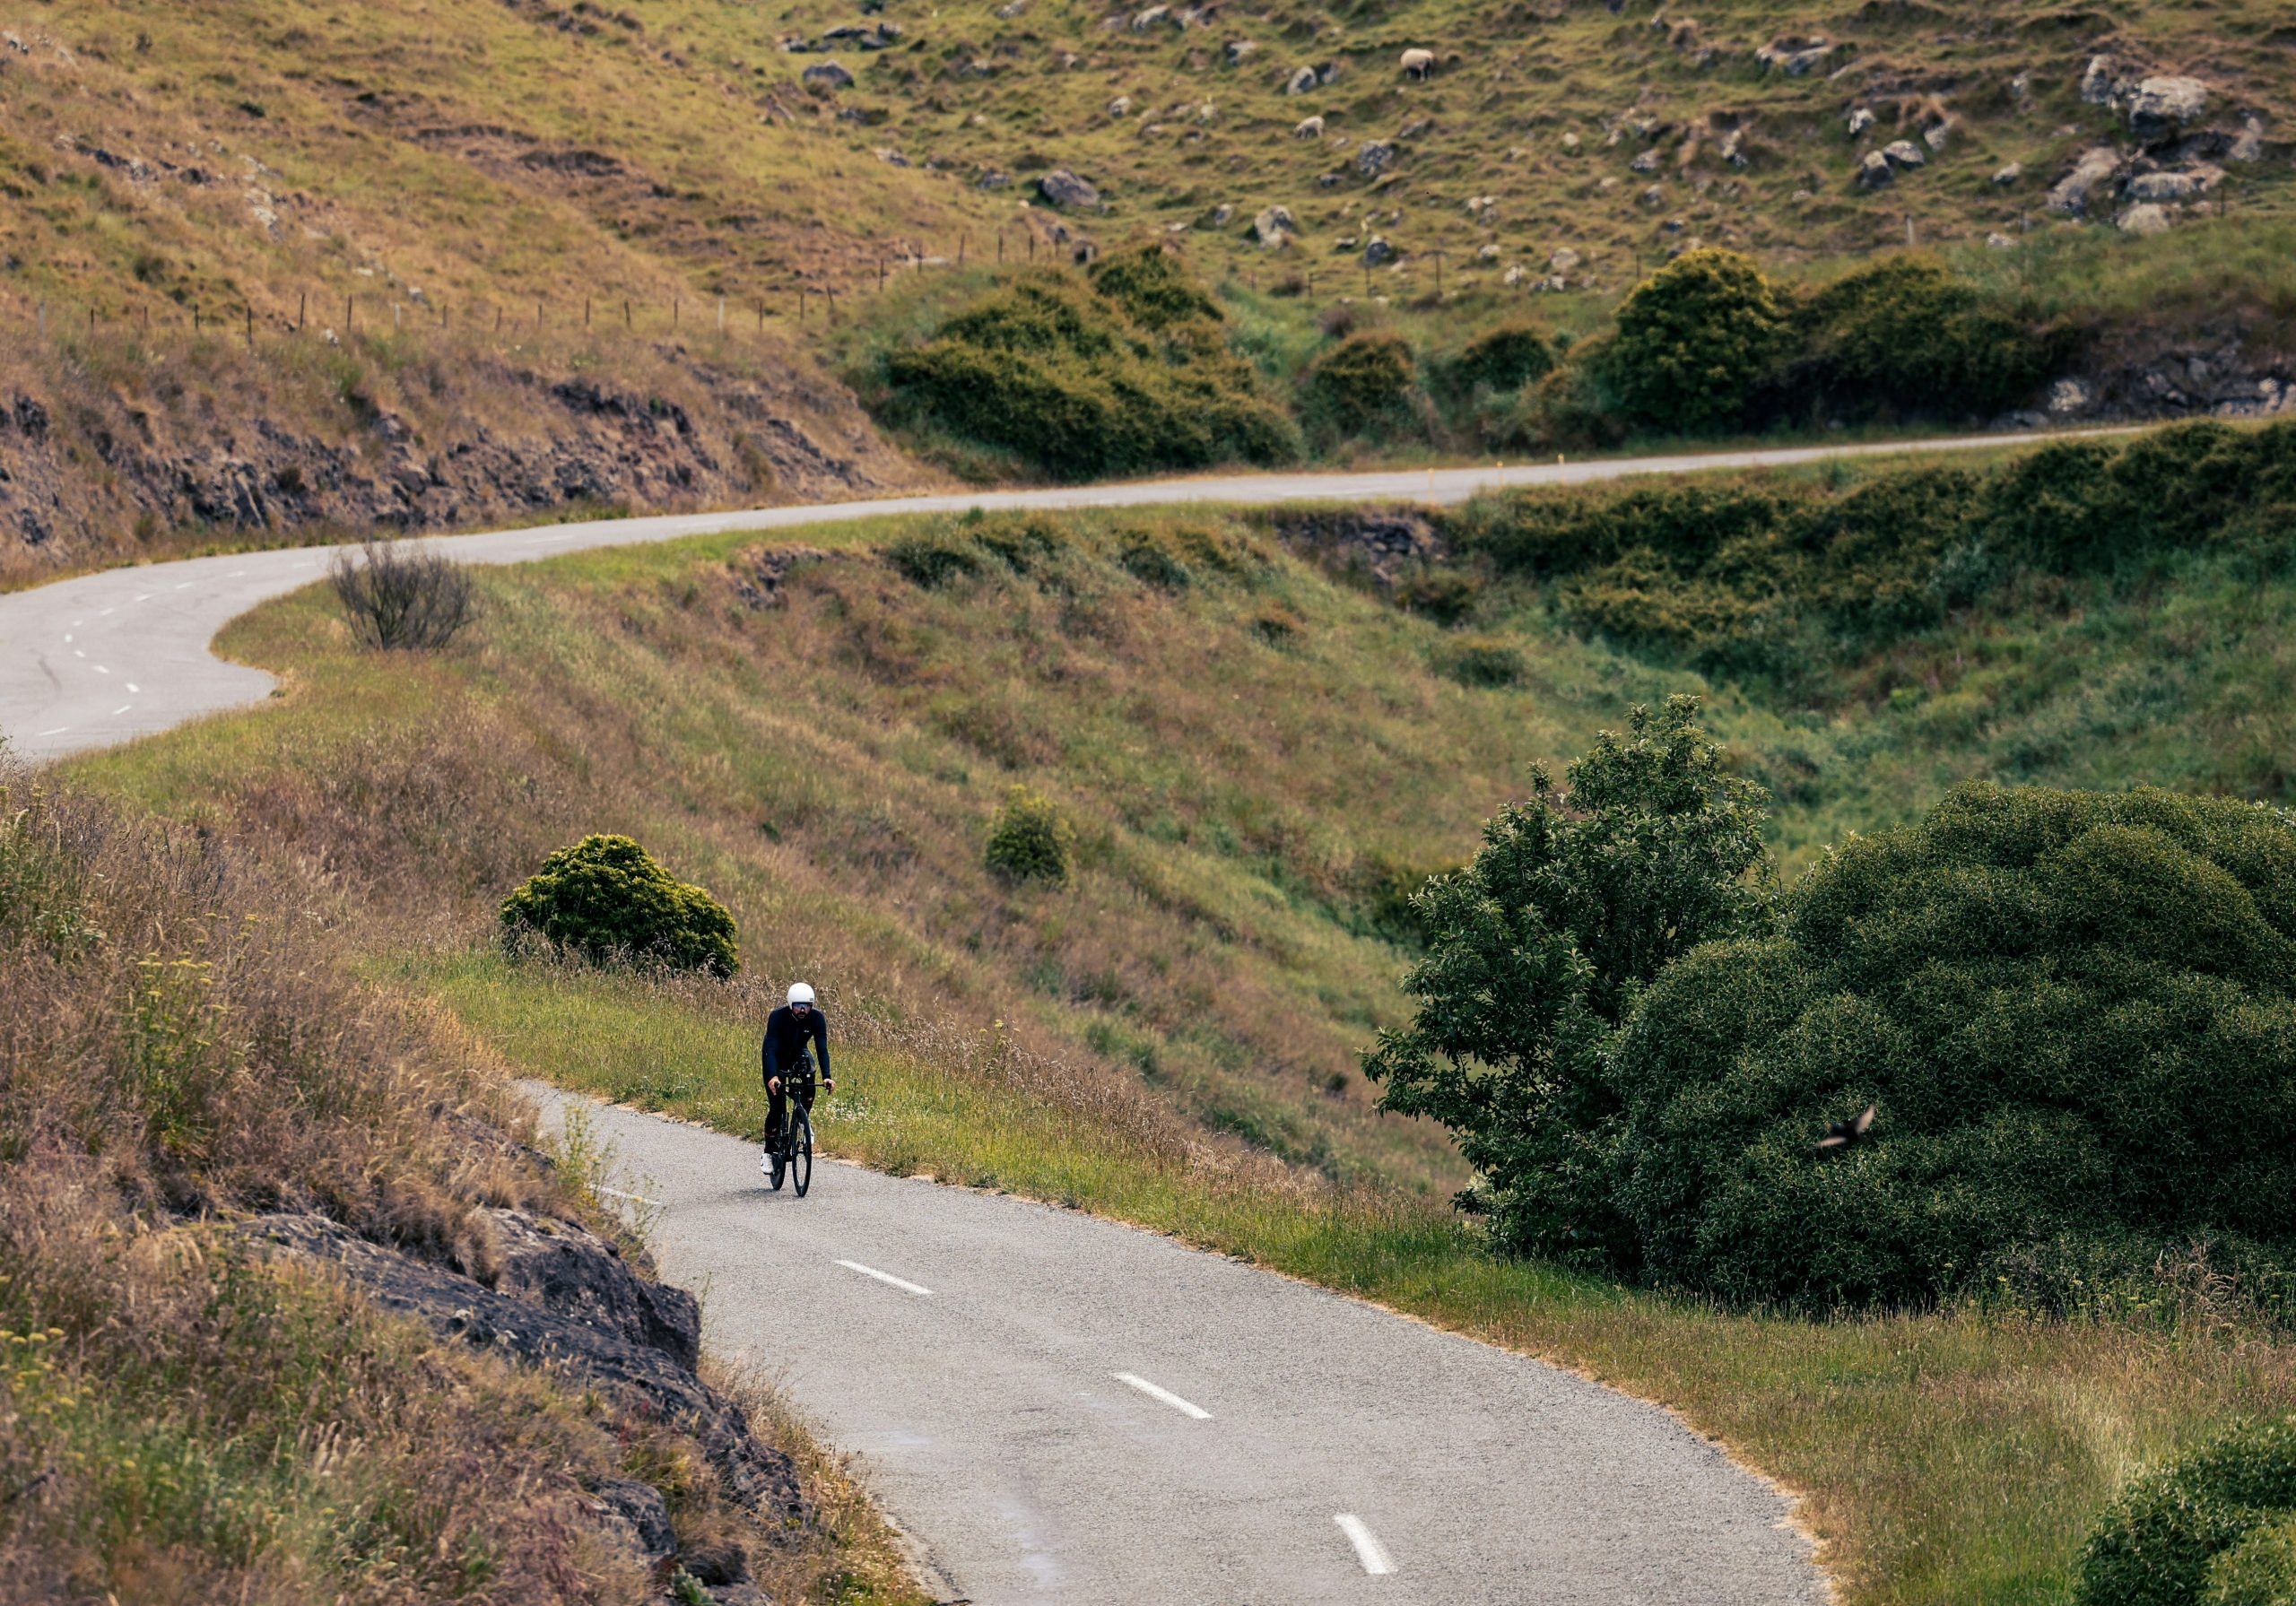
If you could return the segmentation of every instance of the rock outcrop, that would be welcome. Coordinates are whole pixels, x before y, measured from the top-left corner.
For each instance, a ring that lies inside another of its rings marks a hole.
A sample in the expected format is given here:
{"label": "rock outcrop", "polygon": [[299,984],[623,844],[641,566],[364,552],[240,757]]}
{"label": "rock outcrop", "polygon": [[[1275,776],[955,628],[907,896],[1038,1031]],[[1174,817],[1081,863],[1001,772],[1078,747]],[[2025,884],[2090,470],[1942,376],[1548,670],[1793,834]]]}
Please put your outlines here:
{"label": "rock outcrop", "polygon": [[[613,1248],[579,1228],[512,1212],[488,1212],[501,1242],[497,1288],[369,1241],[334,1221],[316,1215],[274,1214],[254,1218],[241,1230],[263,1250],[334,1270],[385,1309],[413,1317],[445,1337],[578,1379],[647,1419],[660,1421],[696,1441],[730,1495],[754,1512],[797,1524],[811,1521],[810,1507],[791,1460],[756,1438],[742,1409],[695,1375],[699,1315],[690,1295],[641,1282]],[[643,1496],[626,1489],[615,1508],[640,1536],[660,1537]]]}

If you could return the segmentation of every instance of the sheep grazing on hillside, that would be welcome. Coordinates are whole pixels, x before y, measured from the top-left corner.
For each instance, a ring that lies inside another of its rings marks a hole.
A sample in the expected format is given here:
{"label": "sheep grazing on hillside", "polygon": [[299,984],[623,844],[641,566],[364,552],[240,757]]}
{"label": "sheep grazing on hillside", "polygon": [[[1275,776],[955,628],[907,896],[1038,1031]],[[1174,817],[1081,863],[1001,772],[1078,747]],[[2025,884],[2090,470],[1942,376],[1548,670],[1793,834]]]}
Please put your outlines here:
{"label": "sheep grazing on hillside", "polygon": [[1301,119],[1293,129],[1293,137],[1300,139],[1314,139],[1322,137],[1326,126],[1325,117],[1319,114]]}
{"label": "sheep grazing on hillside", "polygon": [[1416,80],[1424,80],[1429,76],[1435,64],[1435,56],[1433,51],[1423,48],[1412,48],[1403,52],[1400,57],[1400,67],[1405,75]]}

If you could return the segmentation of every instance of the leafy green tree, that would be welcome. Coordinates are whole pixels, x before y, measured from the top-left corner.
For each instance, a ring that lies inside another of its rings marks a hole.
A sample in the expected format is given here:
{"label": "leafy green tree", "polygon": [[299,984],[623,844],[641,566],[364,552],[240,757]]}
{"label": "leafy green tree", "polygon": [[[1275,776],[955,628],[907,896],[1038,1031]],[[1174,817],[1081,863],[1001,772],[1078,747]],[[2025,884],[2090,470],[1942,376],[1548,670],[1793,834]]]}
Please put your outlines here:
{"label": "leafy green tree", "polygon": [[1631,1242],[1609,1201],[1608,1168],[1622,1107],[1606,1069],[1605,1047],[1638,992],[1674,957],[1700,942],[1764,929],[1772,884],[1760,830],[1767,812],[1760,787],[1722,773],[1718,747],[1697,723],[1698,699],[1678,695],[1657,712],[1634,708],[1623,734],[1605,733],[1567,772],[1567,793],[1535,769],[1533,795],[1485,824],[1483,846],[1464,872],[1431,881],[1415,901],[1428,951],[1405,980],[1419,1006],[1410,1027],[1384,1034],[1365,1061],[1366,1074],[1383,1087],[1381,1108],[1442,1121],[1481,1179],[1461,1202],[1487,1211],[1495,1237],[1507,1246],[1587,1263],[1631,1262]]}
{"label": "leafy green tree", "polygon": [[625,836],[594,835],[549,855],[539,872],[516,890],[501,905],[500,917],[506,942],[529,933],[597,964],[630,958],[678,968],[728,977],[739,968],[735,925],[730,913],[700,887],[677,881],[634,840]]}
{"label": "leafy green tree", "polygon": [[1779,354],[1785,320],[1773,289],[1752,260],[1736,253],[1708,248],[1687,252],[1651,275],[1631,293],[1616,316],[1616,337],[1604,355],[1613,386],[1630,414],[1652,428],[1693,432],[1726,428],[1739,421],[1752,394]]}

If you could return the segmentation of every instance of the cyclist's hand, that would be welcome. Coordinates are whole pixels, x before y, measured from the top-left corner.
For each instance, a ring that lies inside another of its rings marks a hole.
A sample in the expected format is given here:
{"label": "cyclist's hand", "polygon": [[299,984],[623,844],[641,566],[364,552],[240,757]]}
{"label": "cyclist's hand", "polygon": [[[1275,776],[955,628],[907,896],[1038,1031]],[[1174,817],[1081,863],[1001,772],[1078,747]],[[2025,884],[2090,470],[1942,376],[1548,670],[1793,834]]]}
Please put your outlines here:
{"label": "cyclist's hand", "polygon": [[767,1087],[770,1092],[777,1093],[780,1092],[781,1083],[779,1077],[775,1077],[768,1079]]}
{"label": "cyclist's hand", "polygon": [[833,1090],[835,1085],[833,1079],[825,1078],[822,1084],[824,1091]]}

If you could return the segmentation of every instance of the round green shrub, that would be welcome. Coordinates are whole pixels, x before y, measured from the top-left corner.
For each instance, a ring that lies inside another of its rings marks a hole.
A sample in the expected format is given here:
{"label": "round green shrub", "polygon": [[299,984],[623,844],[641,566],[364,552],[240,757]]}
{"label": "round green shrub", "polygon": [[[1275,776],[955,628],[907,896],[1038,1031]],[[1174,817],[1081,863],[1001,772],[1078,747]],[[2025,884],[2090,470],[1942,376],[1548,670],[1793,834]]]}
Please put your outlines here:
{"label": "round green shrub", "polygon": [[1532,325],[1504,324],[1476,337],[1462,350],[1454,368],[1457,380],[1465,387],[1481,386],[1494,391],[1513,391],[1548,374],[1555,366],[1555,355],[1543,334]]}
{"label": "round green shrub", "polygon": [[994,821],[985,847],[985,864],[989,872],[1010,883],[1040,882],[1054,886],[1065,886],[1069,879],[1073,830],[1048,799],[1018,783],[1011,787]]}
{"label": "round green shrub", "polygon": [[676,881],[637,842],[624,836],[594,835],[550,855],[538,872],[516,890],[500,907],[504,941],[513,943],[529,933],[597,964],[627,959],[658,963],[675,969],[728,976],[739,968],[735,926],[730,913],[700,887]]}
{"label": "round green shrub", "polygon": [[1452,644],[1439,659],[1443,672],[1462,685],[1475,689],[1499,689],[1519,684],[1526,670],[1523,655],[1514,644],[1500,638],[1474,638]]}
{"label": "round green shrub", "polygon": [[1373,332],[1352,335],[1316,361],[1302,384],[1302,413],[1310,426],[1344,439],[1408,419],[1414,378],[1414,367],[1410,346],[1400,335]]}
{"label": "round green shrub", "polygon": [[2083,1551],[2074,1606],[2283,1606],[2296,1599],[2296,1417],[2239,1427],[2130,1483],[2104,1511]]}
{"label": "round green shrub", "polygon": [[1636,287],[1618,311],[1615,337],[1605,357],[1612,385],[1631,417],[1654,429],[1693,432],[1734,427],[1779,352],[1784,319],[1774,291],[1752,260],[1733,252],[1706,248],[1686,252]]}
{"label": "round green shrub", "polygon": [[[1918,826],[1856,840],[1831,855],[1791,894],[1779,934],[1693,951],[1659,975],[1632,1016],[1611,1062],[1629,1116],[1616,1151],[1616,1194],[1652,1278],[1731,1299],[1804,1307],[1918,1306],[1961,1291],[1999,1289],[2048,1309],[2081,1304],[2102,1280],[2143,1280],[2163,1254],[2187,1254],[2196,1239],[2270,1280],[2296,1250],[2296,817],[2231,800],[2157,792],[2080,793],[1970,783],[1954,790]],[[1872,1105],[1879,1114],[1867,1140],[1830,1153],[1814,1147],[1823,1130]]]}
{"label": "round green shrub", "polygon": [[1194,577],[1187,565],[1164,543],[1144,532],[1126,537],[1118,551],[1117,560],[1120,567],[1143,583],[1166,590],[1176,591],[1187,588]]}

